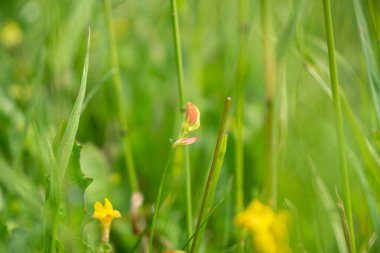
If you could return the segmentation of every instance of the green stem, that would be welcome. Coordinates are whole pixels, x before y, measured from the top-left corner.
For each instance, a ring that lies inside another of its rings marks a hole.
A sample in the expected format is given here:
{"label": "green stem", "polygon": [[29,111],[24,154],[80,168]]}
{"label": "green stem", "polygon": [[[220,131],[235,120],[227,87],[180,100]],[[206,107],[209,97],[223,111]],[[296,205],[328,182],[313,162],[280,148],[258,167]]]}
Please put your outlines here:
{"label": "green stem", "polygon": [[187,234],[189,236],[193,233],[192,222],[192,216],[193,218],[192,212],[192,208],[191,189],[191,178],[190,165],[189,152],[189,148],[186,146],[184,146],[184,157],[185,169],[186,189],[186,210],[187,210],[186,214]]}
{"label": "green stem", "polygon": [[243,82],[246,75],[247,66],[246,61],[246,51],[248,35],[248,25],[247,18],[244,14],[247,6],[245,0],[240,0],[238,5],[239,9],[239,35],[240,52],[238,58],[238,65],[236,73],[236,81],[235,85],[237,101],[236,108],[236,128],[235,151],[235,167],[236,189],[236,212],[242,211],[244,207],[244,187],[243,183],[244,171],[244,148],[243,139],[244,105],[244,87]]}
{"label": "green stem", "polygon": [[153,251],[153,241],[156,223],[158,217],[158,213],[161,202],[162,197],[163,187],[165,184],[167,175],[175,153],[173,148],[171,148],[169,152],[165,167],[163,173],[160,183],[158,192],[156,200],[154,207],[154,210],[152,222],[150,231],[149,244],[149,252],[152,253]]}
{"label": "green stem", "polygon": [[180,109],[181,113],[185,111],[185,107],[184,88],[184,84],[183,71],[182,60],[181,47],[180,36],[178,20],[178,13],[176,0],[171,0],[172,20],[172,26],[174,38],[175,52],[176,58],[176,62],[178,78],[178,86]]}
{"label": "green stem", "polygon": [[208,178],[206,185],[205,192],[202,203],[200,211],[198,218],[196,227],[193,240],[193,243],[191,247],[190,253],[194,253],[197,249],[197,245],[199,238],[200,227],[205,216],[206,210],[209,205],[210,198],[209,197],[212,191],[213,187],[212,183],[217,167],[219,159],[218,158],[222,148],[223,148],[223,140],[226,132],[226,128],[231,102],[231,98],[227,97],[221,122],[218,133],[217,143],[216,144],[212,162]]}
{"label": "green stem", "polygon": [[106,22],[108,31],[109,47],[110,52],[111,56],[111,63],[115,73],[113,76],[113,81],[115,97],[119,123],[121,128],[123,145],[125,158],[126,159],[127,171],[129,179],[129,184],[133,192],[139,191],[138,181],[137,179],[135,166],[133,158],[132,151],[128,135],[128,126],[126,116],[126,109],[124,106],[123,101],[122,82],[120,74],[119,62],[114,29],[113,25],[112,16],[111,5],[110,0],[103,0],[103,4]]}
{"label": "green stem", "polygon": [[[171,0],[172,22],[173,36],[175,48],[176,62],[178,81],[179,108],[181,113],[185,111],[184,81],[181,48],[180,34],[178,20],[178,13],[176,0]],[[191,175],[189,163],[189,154],[188,147],[184,147],[184,165],[185,169],[186,191],[186,215],[187,233],[190,237],[192,233],[192,211],[191,188]]]}
{"label": "green stem", "polygon": [[47,196],[46,197],[45,212],[46,217],[44,227],[45,225],[44,244],[44,248],[43,253],[52,253],[56,252],[56,243],[58,227],[59,217],[60,198],[59,187],[59,183],[56,171],[58,167],[54,166],[51,166],[50,177]]}
{"label": "green stem", "polygon": [[243,183],[244,171],[244,155],[243,132],[243,116],[244,108],[242,94],[238,94],[237,99],[236,118],[236,132],[235,149],[236,147],[235,154],[235,166],[236,188],[236,211],[237,213],[243,210],[244,206],[244,187]]}
{"label": "green stem", "polygon": [[61,188],[61,184],[58,177],[58,167],[53,153],[53,149],[45,139],[46,146],[48,147],[50,166],[50,174],[46,196],[45,203],[44,237],[44,246],[43,253],[52,253],[56,252],[56,244],[58,228],[59,220],[59,215],[61,200],[61,194],[60,196]]}
{"label": "green stem", "polygon": [[276,65],[275,58],[273,54],[274,51],[271,39],[270,40],[271,25],[269,12],[271,8],[271,0],[262,0],[261,2],[262,22],[264,54],[265,87],[266,107],[265,132],[265,163],[267,174],[266,179],[267,181],[264,196],[268,201],[270,205],[275,208],[277,204],[277,168],[274,166],[276,157],[275,150],[274,115],[274,99],[276,92]]}
{"label": "green stem", "polygon": [[332,94],[335,111],[337,136],[339,155],[340,161],[341,175],[343,179],[343,185],[344,199],[345,209],[347,212],[347,217],[349,225],[351,237],[351,244],[352,252],[356,253],[352,210],[350,192],[349,178],[348,177],[347,160],[345,148],[345,144],[343,124],[341,105],[339,93],[339,87],[338,74],[336,62],[334,40],[333,33],[332,18],[331,13],[330,0],[323,0],[324,16],[327,39],[328,53],[329,59],[330,77]]}

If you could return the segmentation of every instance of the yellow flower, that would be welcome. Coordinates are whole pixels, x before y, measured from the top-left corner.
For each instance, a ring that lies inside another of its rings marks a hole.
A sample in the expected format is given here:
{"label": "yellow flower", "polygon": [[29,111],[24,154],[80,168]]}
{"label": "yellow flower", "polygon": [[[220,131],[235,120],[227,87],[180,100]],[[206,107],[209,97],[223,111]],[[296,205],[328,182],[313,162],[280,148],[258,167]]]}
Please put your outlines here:
{"label": "yellow flower", "polygon": [[1,30],[1,41],[4,46],[8,48],[12,48],[17,46],[21,44],[23,38],[23,34],[21,29],[18,23],[14,21],[10,21],[5,24]]}
{"label": "yellow flower", "polygon": [[253,200],[246,210],[242,212],[235,217],[235,222],[236,224],[245,228],[252,234],[254,247],[258,253],[290,253],[288,230],[289,214],[285,211],[281,211],[276,214],[270,207],[263,204],[257,200]]}
{"label": "yellow flower", "polygon": [[179,250],[168,250],[164,251],[164,253],[187,253],[185,251]]}
{"label": "yellow flower", "polygon": [[119,211],[113,209],[113,207],[110,201],[106,198],[105,198],[104,202],[105,202],[104,206],[99,202],[98,201],[94,204],[94,208],[95,210],[93,216],[92,214],[92,218],[97,219],[101,222],[102,228],[102,241],[104,242],[108,242],[109,240],[109,236],[111,224],[113,219],[121,217],[121,215]]}

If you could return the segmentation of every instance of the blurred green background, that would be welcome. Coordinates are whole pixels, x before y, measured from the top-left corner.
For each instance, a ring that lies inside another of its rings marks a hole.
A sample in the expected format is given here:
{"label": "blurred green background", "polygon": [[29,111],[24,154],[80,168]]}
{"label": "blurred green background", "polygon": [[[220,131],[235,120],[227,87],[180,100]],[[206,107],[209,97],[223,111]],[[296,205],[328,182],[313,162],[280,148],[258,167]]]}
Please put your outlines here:
{"label": "blurred green background", "polygon": [[[87,93],[93,95],[84,108],[76,139],[83,147],[80,160],[83,173],[94,180],[85,192],[83,218],[80,210],[81,192],[67,193],[75,208],[67,210],[70,218],[59,225],[60,246],[64,252],[90,251],[97,243],[99,226],[91,217],[94,202],[108,197],[125,218],[115,221],[111,239],[117,252],[130,252],[138,237],[133,234],[128,214],[131,192],[125,163],[112,80],[113,73],[109,50],[109,41],[102,0],[14,0],[0,2],[0,173],[6,175],[0,181],[0,244],[2,252],[40,252],[43,246],[43,203],[47,187],[48,159],[42,139],[46,138],[52,142],[63,119],[68,119],[79,90],[86,48],[87,30],[91,26],[91,41]],[[231,95],[233,102],[227,151],[217,189],[215,201],[224,200],[209,220],[202,246],[203,252],[235,252],[240,239],[233,221],[235,214],[234,174],[236,154],[236,86],[239,79],[244,95],[243,134],[244,156],[244,200],[245,206],[254,198],[259,198],[265,183],[264,145],[265,139],[264,130],[266,107],[264,76],[263,36],[260,1],[225,1],[178,0],[178,9],[183,58],[186,100],[197,105],[201,113],[201,128],[195,133],[200,139],[190,147],[193,213],[198,214],[213,153],[225,98]],[[292,215],[291,245],[294,252],[338,252],[342,230],[336,205],[335,186],[342,197],[333,102],[326,93],[330,84],[322,1],[293,0],[277,1],[272,0],[269,11],[271,23],[270,39],[276,59],[277,102],[278,132],[278,209],[289,209]],[[130,141],[141,192],[145,198],[143,211],[149,224],[151,207],[155,200],[166,157],[171,145],[170,140],[176,138],[181,125],[178,101],[176,64],[171,19],[170,1],[145,0],[141,1],[116,0],[111,2],[122,84],[122,95],[129,127],[127,134]],[[357,249],[380,252],[376,229],[380,226],[379,207],[380,191],[378,178],[379,170],[378,122],[374,100],[378,95],[379,83],[375,82],[375,92],[371,89],[368,71],[378,72],[380,55],[379,48],[380,5],[378,1],[352,1],[336,0],[331,4],[340,84],[348,100],[347,109],[343,104],[344,122]],[[173,248],[181,248],[187,241],[185,230],[185,173],[180,165],[172,168],[164,191],[165,197],[160,212],[158,230]],[[354,2],[359,2],[368,30],[363,29],[370,39],[366,46],[375,62],[371,65],[361,44],[356,15],[360,11]],[[243,67],[238,66],[239,54],[245,46]],[[28,197],[34,199],[36,206],[29,204]],[[367,247],[371,240],[375,240],[373,246]]]}

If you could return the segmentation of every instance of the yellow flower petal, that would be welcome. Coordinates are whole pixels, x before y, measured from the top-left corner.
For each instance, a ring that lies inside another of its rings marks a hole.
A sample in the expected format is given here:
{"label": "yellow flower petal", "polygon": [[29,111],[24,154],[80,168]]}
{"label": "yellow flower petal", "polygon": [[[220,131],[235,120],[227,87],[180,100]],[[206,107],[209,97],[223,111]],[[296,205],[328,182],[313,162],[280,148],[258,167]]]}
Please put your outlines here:
{"label": "yellow flower petal", "polygon": [[92,217],[95,219],[98,219],[101,223],[103,227],[103,230],[107,229],[109,230],[113,219],[116,218],[120,218],[121,216],[120,212],[116,210],[114,210],[112,205],[110,201],[106,198],[105,198],[104,202],[105,202],[104,206],[99,202],[97,201],[94,205],[94,213]]}
{"label": "yellow flower petal", "polygon": [[286,211],[282,211],[276,214],[269,206],[263,204],[257,200],[253,200],[247,209],[240,213],[235,218],[235,223],[247,229],[252,235],[254,247],[257,252],[266,253],[290,253],[288,230],[289,215]]}

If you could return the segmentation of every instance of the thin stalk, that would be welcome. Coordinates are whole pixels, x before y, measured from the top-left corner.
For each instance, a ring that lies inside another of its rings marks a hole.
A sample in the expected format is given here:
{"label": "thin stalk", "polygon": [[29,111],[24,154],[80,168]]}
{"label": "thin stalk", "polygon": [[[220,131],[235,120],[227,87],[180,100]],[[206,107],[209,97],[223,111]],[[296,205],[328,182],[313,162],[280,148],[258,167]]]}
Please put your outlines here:
{"label": "thin stalk", "polygon": [[274,114],[274,99],[276,92],[276,64],[275,60],[272,40],[270,39],[271,27],[270,15],[271,5],[271,0],[262,0],[261,3],[262,23],[263,37],[264,57],[265,85],[266,115],[265,123],[264,127],[265,133],[265,165],[267,173],[266,179],[267,181],[264,196],[268,201],[270,205],[275,208],[277,204],[277,168],[274,166],[276,157],[275,150]]}
{"label": "thin stalk", "polygon": [[126,116],[126,109],[123,103],[122,81],[120,74],[119,62],[114,29],[112,18],[111,5],[110,0],[103,0],[104,13],[107,26],[109,43],[109,49],[110,51],[112,68],[113,68],[115,72],[113,76],[113,86],[115,95],[118,118],[122,134],[123,148],[127,167],[127,171],[129,180],[129,184],[133,192],[139,191],[138,181],[137,179],[135,166],[131,147],[128,135],[128,126]]}
{"label": "thin stalk", "polygon": [[226,128],[231,102],[231,98],[227,97],[225,104],[224,110],[218,133],[217,143],[216,144],[212,162],[208,178],[206,185],[205,192],[197,222],[192,245],[189,253],[193,253],[196,251],[200,233],[200,227],[205,216],[206,210],[209,205],[210,198],[209,198],[211,191],[212,193],[213,186],[212,184],[215,173],[218,163],[219,159],[218,158],[220,153],[223,146],[222,144],[226,132]]}
{"label": "thin stalk", "polygon": [[248,33],[248,23],[247,18],[244,14],[247,6],[245,0],[239,0],[239,23],[238,21],[239,28],[239,38],[240,50],[238,58],[238,64],[236,74],[236,81],[235,85],[237,101],[236,104],[236,128],[235,151],[235,168],[236,190],[236,211],[237,213],[243,210],[244,206],[244,187],[243,183],[244,173],[244,146],[243,139],[244,131],[243,133],[244,115],[244,88],[243,81],[245,77],[246,73],[246,52]]}
{"label": "thin stalk", "polygon": [[45,232],[44,237],[44,246],[43,253],[51,253],[56,252],[56,244],[58,229],[59,217],[60,201],[61,203],[60,196],[60,184],[57,171],[58,169],[53,152],[51,147],[49,147],[50,171],[50,175],[47,193],[45,203],[45,213],[46,217],[44,227]]}
{"label": "thin stalk", "polygon": [[244,206],[244,184],[243,180],[244,176],[244,153],[243,132],[243,128],[244,106],[244,96],[241,91],[237,96],[236,115],[236,130],[235,149],[236,147],[235,154],[235,166],[236,188],[236,211],[237,213],[243,210]]}
{"label": "thin stalk", "polygon": [[168,172],[174,156],[175,152],[174,153],[174,148],[171,148],[169,152],[165,167],[163,173],[160,183],[158,192],[156,200],[154,207],[154,210],[152,222],[150,231],[149,244],[149,252],[152,253],[153,251],[153,241],[156,223],[158,217],[158,213],[161,202],[162,196],[163,188],[165,184]]}
{"label": "thin stalk", "polygon": [[176,57],[176,62],[178,78],[178,93],[179,97],[180,109],[181,113],[185,111],[185,107],[184,86],[183,69],[182,60],[181,47],[180,34],[178,20],[178,13],[176,0],[171,0],[172,20],[172,26],[174,38],[175,53]]}
{"label": "thin stalk", "polygon": [[378,10],[379,10],[380,6],[380,2],[375,0],[368,0],[369,8],[368,8],[370,12],[374,30],[374,35],[373,35],[377,53],[375,57],[376,57],[377,67],[377,73],[379,74],[378,79],[380,79],[380,14]]}
{"label": "thin stalk", "polygon": [[[178,20],[178,13],[176,0],[171,0],[172,19],[172,23],[173,35],[175,49],[176,61],[178,80],[178,85],[179,105],[180,111],[182,114],[185,110],[184,82],[181,47],[180,34]],[[187,232],[188,238],[193,233],[192,224],[192,211],[191,188],[191,177],[189,156],[189,152],[188,147],[185,146],[183,152],[184,150],[184,164],[185,170],[186,192],[186,216]],[[185,117],[185,115],[182,116]]]}
{"label": "thin stalk", "polygon": [[345,209],[347,213],[347,218],[349,226],[351,238],[351,244],[352,252],[355,253],[356,252],[354,231],[352,211],[349,180],[348,176],[347,161],[345,146],[343,123],[341,105],[339,93],[339,84],[335,52],[332,21],[330,2],[330,0],[323,0],[324,16],[328,50],[329,61],[330,75],[331,87],[333,100],[335,111],[336,125],[339,156],[340,162],[341,174],[343,181],[343,185],[344,201]]}
{"label": "thin stalk", "polygon": [[189,152],[189,148],[186,146],[184,146],[184,156],[185,170],[186,190],[186,217],[187,231],[187,235],[189,236],[193,233],[192,222],[192,216],[193,218],[192,212],[192,208],[191,189],[191,180],[190,165]]}

